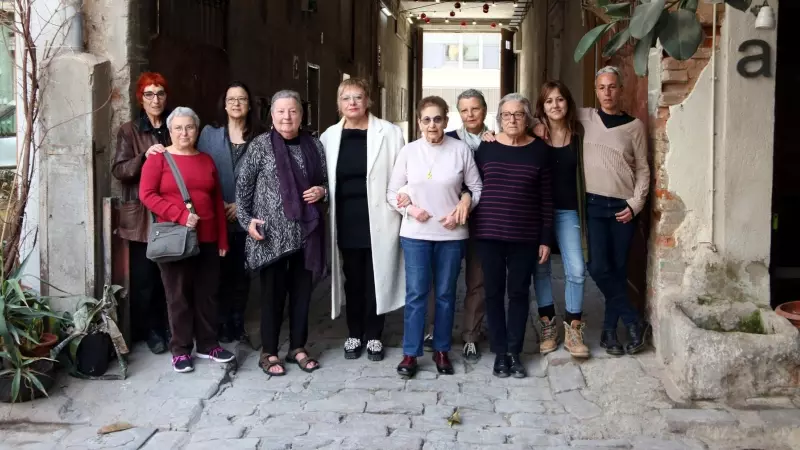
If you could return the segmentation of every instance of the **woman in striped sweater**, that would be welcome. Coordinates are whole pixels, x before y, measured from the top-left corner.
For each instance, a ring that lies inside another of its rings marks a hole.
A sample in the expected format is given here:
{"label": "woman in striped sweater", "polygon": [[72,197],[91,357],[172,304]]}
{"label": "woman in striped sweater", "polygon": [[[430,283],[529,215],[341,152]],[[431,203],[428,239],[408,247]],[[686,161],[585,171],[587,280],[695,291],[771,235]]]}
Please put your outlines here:
{"label": "woman in striped sweater", "polygon": [[[498,124],[501,131],[494,142],[483,142],[474,155],[483,179],[482,200],[474,211],[472,232],[484,272],[485,298],[491,349],[496,355],[493,370],[494,376],[522,378],[526,376],[526,369],[520,358],[528,315],[531,279],[537,265],[548,261],[553,231],[553,207],[551,170],[549,166],[547,145],[542,140],[531,137],[527,132],[533,121],[530,101],[519,94],[509,94],[502,99],[499,105]],[[508,288],[509,305],[507,316],[505,310],[506,280]]]}

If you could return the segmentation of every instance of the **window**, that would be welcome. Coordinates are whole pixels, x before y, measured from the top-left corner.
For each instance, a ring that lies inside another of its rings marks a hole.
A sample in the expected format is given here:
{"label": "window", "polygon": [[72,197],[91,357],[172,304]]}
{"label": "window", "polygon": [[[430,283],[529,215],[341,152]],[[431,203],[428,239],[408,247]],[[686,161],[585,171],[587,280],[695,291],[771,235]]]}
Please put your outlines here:
{"label": "window", "polygon": [[467,69],[476,69],[480,68],[480,55],[481,51],[480,42],[480,36],[473,34],[462,35],[462,62],[463,60],[462,68]]}
{"label": "window", "polygon": [[500,69],[500,35],[494,34],[488,34],[483,36],[483,60],[482,69]]}
{"label": "window", "polygon": [[423,69],[461,68],[466,69],[479,69],[498,70],[500,66],[500,49],[501,39],[499,33],[426,33],[424,37],[423,50]]}

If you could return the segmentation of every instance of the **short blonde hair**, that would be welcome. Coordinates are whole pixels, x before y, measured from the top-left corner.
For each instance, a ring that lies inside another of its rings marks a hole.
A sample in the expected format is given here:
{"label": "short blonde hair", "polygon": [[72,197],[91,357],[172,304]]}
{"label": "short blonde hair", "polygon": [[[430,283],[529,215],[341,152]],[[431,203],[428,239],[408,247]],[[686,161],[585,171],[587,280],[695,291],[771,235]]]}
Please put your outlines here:
{"label": "short blonde hair", "polygon": [[356,88],[361,89],[364,93],[367,104],[367,114],[372,106],[372,101],[370,95],[370,85],[364,78],[350,78],[349,79],[343,80],[338,87],[337,92],[337,112],[342,115],[339,104],[342,93],[347,88]]}

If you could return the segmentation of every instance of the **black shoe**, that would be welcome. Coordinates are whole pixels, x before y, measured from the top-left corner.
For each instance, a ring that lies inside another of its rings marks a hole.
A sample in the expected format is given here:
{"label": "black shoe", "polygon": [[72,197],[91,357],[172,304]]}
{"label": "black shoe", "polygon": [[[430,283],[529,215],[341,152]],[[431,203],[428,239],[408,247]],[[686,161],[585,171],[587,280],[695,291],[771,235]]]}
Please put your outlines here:
{"label": "black shoe", "polygon": [[363,350],[361,339],[351,337],[346,340],[344,344],[344,351],[345,359],[349,359],[352,360],[360,358]]}
{"label": "black shoe", "polygon": [[431,334],[426,334],[423,341],[423,348],[425,352],[429,352],[429,353],[434,351],[433,346],[433,335]]}
{"label": "black shoe", "polygon": [[231,327],[226,323],[224,323],[219,326],[218,333],[218,341],[222,343],[232,343],[233,339]]}
{"label": "black shoe", "polygon": [[475,342],[466,342],[463,349],[463,358],[468,362],[474,364],[480,361],[481,356],[480,351]]}
{"label": "black shoe", "polygon": [[626,353],[629,355],[633,355],[640,352],[646,348],[647,344],[647,336],[650,330],[650,325],[646,323],[637,323],[628,327],[629,342],[625,347]]}
{"label": "black shoe", "polygon": [[617,356],[621,356],[625,355],[625,351],[621,344],[618,342],[616,330],[604,330],[601,336],[601,340],[600,344],[603,349],[604,347],[609,355]]}
{"label": "black shoe", "polygon": [[527,374],[526,368],[522,362],[519,354],[509,354],[508,357],[510,368],[509,368],[511,375],[515,378],[526,378]]}
{"label": "black shoe", "polygon": [[500,378],[506,378],[510,376],[510,371],[509,366],[508,359],[507,355],[503,354],[497,354],[495,360],[493,370],[493,375]]}
{"label": "black shoe", "polygon": [[382,361],[384,358],[384,353],[382,343],[380,340],[369,340],[366,345],[368,357],[369,361]]}
{"label": "black shoe", "polygon": [[160,354],[164,353],[167,349],[167,345],[163,337],[153,330],[148,333],[147,343],[148,347],[152,353],[156,354]]}
{"label": "black shoe", "polygon": [[413,378],[417,372],[418,368],[418,363],[416,357],[408,356],[404,356],[402,361],[397,367],[397,372],[401,377],[406,378]]}

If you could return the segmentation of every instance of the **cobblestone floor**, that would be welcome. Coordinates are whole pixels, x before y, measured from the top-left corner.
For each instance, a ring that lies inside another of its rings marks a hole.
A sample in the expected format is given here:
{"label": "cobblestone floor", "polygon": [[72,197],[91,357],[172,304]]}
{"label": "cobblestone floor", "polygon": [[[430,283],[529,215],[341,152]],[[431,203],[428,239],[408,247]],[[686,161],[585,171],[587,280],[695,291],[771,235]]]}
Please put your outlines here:
{"label": "cobblestone floor", "polygon": [[[308,375],[290,364],[287,376],[268,378],[257,366],[257,351],[237,346],[240,362],[238,369],[198,360],[194,374],[172,373],[167,355],[154,356],[139,346],[130,357],[130,377],[124,381],[82,381],[64,376],[50,398],[26,404],[0,406],[0,449],[232,449],[413,449],[436,450],[497,448],[506,449],[753,449],[774,450],[800,448],[800,398],[751,399],[739,409],[706,401],[680,406],[669,399],[660,380],[662,370],[652,351],[633,357],[611,358],[598,347],[601,300],[594,284],[587,284],[586,318],[593,359],[578,362],[561,350],[543,358],[536,353],[537,344],[534,329],[529,327],[525,357],[530,375],[527,379],[497,379],[491,375],[492,355],[488,354],[477,364],[464,363],[456,346],[451,354],[457,369],[454,376],[439,376],[427,356],[416,379],[405,381],[396,376],[395,367],[401,357],[402,312],[389,315],[386,332],[387,358],[380,364],[366,360],[346,361],[340,348],[346,335],[345,319],[329,320],[329,299],[320,288],[312,316],[309,350],[320,359],[323,369]],[[98,437],[97,428],[120,421],[135,425],[133,429]],[[446,420],[457,407],[463,423],[450,427]],[[563,281],[556,281],[554,289],[563,294]]]}

